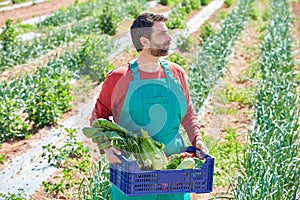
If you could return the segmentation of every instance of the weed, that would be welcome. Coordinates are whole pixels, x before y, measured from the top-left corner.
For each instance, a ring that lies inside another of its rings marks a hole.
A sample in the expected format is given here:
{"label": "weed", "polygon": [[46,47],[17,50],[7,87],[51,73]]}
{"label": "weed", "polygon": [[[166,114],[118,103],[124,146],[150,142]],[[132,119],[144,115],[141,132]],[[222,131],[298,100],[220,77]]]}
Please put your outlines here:
{"label": "weed", "polygon": [[32,197],[26,194],[25,193],[24,189],[19,188],[18,191],[18,193],[17,194],[9,193],[6,194],[0,193],[0,198],[3,200],[31,200],[32,198]]}
{"label": "weed", "polygon": [[217,106],[213,107],[213,113],[217,115],[223,114],[227,115],[225,114],[237,114],[238,112],[238,110],[234,109],[227,108],[225,107],[220,107]]}
{"label": "weed", "polygon": [[0,164],[4,164],[5,156],[5,154],[0,154]]}
{"label": "weed", "polygon": [[205,141],[210,151],[210,153],[215,159],[214,185],[219,186],[225,186],[229,185],[229,181],[226,177],[226,176],[231,179],[235,177],[236,177],[236,171],[238,168],[237,166],[240,155],[242,155],[243,145],[236,141],[237,136],[236,131],[236,129],[230,128],[225,128],[225,133],[224,140],[217,141],[216,139],[212,138],[205,138],[204,136],[204,141]]}
{"label": "weed", "polygon": [[209,36],[214,34],[215,32],[212,27],[210,23],[206,20],[204,24],[200,27],[200,32],[199,36],[202,41],[205,41]]}

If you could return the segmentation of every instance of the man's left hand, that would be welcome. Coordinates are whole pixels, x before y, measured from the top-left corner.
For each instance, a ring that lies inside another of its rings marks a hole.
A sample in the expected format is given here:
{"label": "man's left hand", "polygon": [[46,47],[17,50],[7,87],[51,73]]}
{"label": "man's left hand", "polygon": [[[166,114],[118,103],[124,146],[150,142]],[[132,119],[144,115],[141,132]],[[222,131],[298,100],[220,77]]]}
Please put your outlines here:
{"label": "man's left hand", "polygon": [[196,148],[200,149],[201,150],[205,153],[208,154],[209,152],[209,151],[205,143],[201,140],[197,140],[196,143]]}

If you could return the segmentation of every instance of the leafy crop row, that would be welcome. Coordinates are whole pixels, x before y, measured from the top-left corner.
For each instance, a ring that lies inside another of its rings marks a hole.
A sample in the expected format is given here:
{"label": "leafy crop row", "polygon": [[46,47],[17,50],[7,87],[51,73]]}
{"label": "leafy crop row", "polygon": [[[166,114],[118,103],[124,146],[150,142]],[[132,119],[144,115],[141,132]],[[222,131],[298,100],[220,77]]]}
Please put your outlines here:
{"label": "leafy crop row", "polygon": [[235,196],[236,199],[287,199],[294,200],[298,199],[300,174],[300,147],[298,123],[299,113],[299,103],[296,90],[295,73],[293,69],[295,65],[293,59],[293,40],[291,32],[292,22],[289,12],[288,1],[278,0],[273,0],[271,5],[272,7],[271,19],[267,28],[268,32],[263,43],[261,55],[260,70],[261,75],[256,90],[256,100],[254,104],[255,110],[253,131],[249,137],[249,143],[245,151],[244,159],[241,166],[242,172],[237,181]]}
{"label": "leafy crop row", "polygon": [[84,75],[89,72],[96,78],[101,79],[107,71],[108,62],[106,58],[111,51],[111,47],[107,38],[99,37],[85,39],[84,45],[74,52],[67,52],[59,58],[49,61],[46,66],[41,67],[33,74],[29,74],[25,76],[21,76],[10,82],[4,82],[0,83],[0,128],[0,141],[4,141],[12,139],[21,138],[25,137],[37,128],[43,127],[45,125],[50,125],[55,124],[59,116],[64,112],[71,109],[71,90],[70,79],[76,75]]}
{"label": "leafy crop row", "polygon": [[253,0],[241,0],[240,2],[230,14],[222,25],[221,30],[218,32],[211,35],[204,41],[203,41],[201,49],[199,50],[197,58],[194,65],[192,65],[189,71],[189,81],[191,93],[192,100],[195,108],[198,112],[201,108],[210,91],[213,87],[218,79],[224,74],[226,64],[229,56],[232,52],[232,48],[239,35],[245,26],[249,17],[250,10]]}
{"label": "leafy crop row", "polygon": [[[48,51],[69,43],[69,42],[73,41],[79,36],[86,35],[92,33],[98,32],[112,35],[116,34],[116,29],[121,19],[125,17],[125,14],[130,15],[136,14],[140,12],[144,9],[146,4],[141,4],[144,2],[139,2],[135,0],[131,0],[124,4],[117,4],[120,5],[118,9],[112,8],[112,2],[105,1],[96,16],[86,20],[82,20],[73,24],[70,28],[62,27],[51,29],[42,37],[36,37],[30,41],[22,41],[14,35],[13,27],[8,22],[7,26],[0,36],[1,41],[0,46],[0,72],[19,64],[25,64],[28,60],[36,58],[44,54]],[[134,5],[136,5],[133,13],[132,9],[126,11]],[[140,6],[140,10],[136,8]]]}

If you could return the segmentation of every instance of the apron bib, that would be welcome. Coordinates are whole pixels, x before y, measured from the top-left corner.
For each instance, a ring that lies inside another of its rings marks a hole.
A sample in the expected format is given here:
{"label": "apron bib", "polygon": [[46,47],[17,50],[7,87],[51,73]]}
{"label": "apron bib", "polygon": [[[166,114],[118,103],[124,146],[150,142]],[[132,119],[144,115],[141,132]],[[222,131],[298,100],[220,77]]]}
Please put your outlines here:
{"label": "apron bib", "polygon": [[[132,72],[133,79],[129,84],[125,99],[122,107],[118,124],[133,132],[140,134],[140,130],[142,129],[146,130],[153,139],[164,144],[165,146],[164,151],[167,156],[177,153],[183,152],[185,147],[182,137],[178,132],[181,120],[185,115],[187,111],[187,102],[183,91],[180,85],[176,79],[172,77],[167,61],[160,61],[165,73],[166,78],[150,79],[141,80],[137,62],[134,60],[130,62],[130,68]],[[156,200],[161,199],[184,200],[190,199],[188,194],[147,195],[145,199],[145,196],[127,197],[121,193],[118,189],[113,186],[112,191],[112,200],[130,199],[139,200],[137,199],[149,200],[154,199]]]}
{"label": "apron bib", "polygon": [[150,79],[140,80],[140,75],[138,71],[138,65],[136,61],[132,61],[130,64],[130,68],[132,71],[133,80],[130,82],[126,96],[122,107],[118,124],[133,132],[140,133],[140,129],[145,129],[154,140],[164,143],[165,145],[164,152],[168,155],[181,152],[184,150],[184,146],[182,138],[178,131],[181,120],[187,112],[187,103],[186,98],[178,81],[174,78],[171,75],[167,61],[160,61],[166,75],[166,78],[158,79]]}

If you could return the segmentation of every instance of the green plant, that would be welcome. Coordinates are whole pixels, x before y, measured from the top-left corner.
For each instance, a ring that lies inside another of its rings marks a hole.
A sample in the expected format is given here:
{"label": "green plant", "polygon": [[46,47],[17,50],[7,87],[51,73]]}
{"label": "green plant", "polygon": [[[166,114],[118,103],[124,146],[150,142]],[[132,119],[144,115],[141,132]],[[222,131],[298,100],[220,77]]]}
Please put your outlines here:
{"label": "green plant", "polygon": [[192,35],[184,36],[186,35],[182,34],[180,35],[179,35],[176,41],[176,44],[178,48],[181,52],[186,52],[191,51],[194,46],[194,43]]}
{"label": "green plant", "polygon": [[214,34],[215,32],[212,27],[210,23],[206,20],[204,24],[200,27],[200,31],[199,36],[200,37],[202,41],[206,40],[209,36]]}
{"label": "green plant", "polygon": [[12,21],[9,19],[7,19],[5,23],[5,27],[2,32],[1,31],[0,38],[3,52],[4,51],[8,51],[12,49],[12,45],[14,44],[15,37],[17,36],[14,27],[12,25]]}
{"label": "green plant", "polygon": [[201,0],[201,5],[203,5],[204,6],[209,4],[211,0]]}
{"label": "green plant", "polygon": [[253,3],[251,6],[250,12],[250,16],[252,20],[258,20],[259,14],[259,12],[257,8],[253,6]]}
{"label": "green plant", "polygon": [[268,20],[270,17],[270,9],[271,8],[267,7],[263,9],[261,16],[263,20],[264,21],[268,21]]}
{"label": "green plant", "polygon": [[223,75],[228,58],[231,53],[233,45],[246,24],[249,17],[249,11],[250,5],[254,0],[242,0],[228,16],[228,17],[223,23],[220,31],[212,35],[202,42],[201,48],[197,54],[197,58],[189,70],[189,79],[190,89],[192,101],[197,112],[200,110],[203,104],[211,89],[215,84],[218,79]]}
{"label": "green plant", "polygon": [[109,62],[107,59],[108,55],[112,51],[114,47],[112,41],[108,40],[108,38],[104,36],[102,37],[89,37],[87,38],[82,46],[77,53],[78,63],[80,67],[79,75],[83,76],[88,75],[92,81],[96,81],[101,82],[105,77],[107,72],[111,70],[113,67]]}
{"label": "green plant", "polygon": [[224,5],[228,8],[232,6],[234,0],[224,0]]}
{"label": "green plant", "polygon": [[227,127],[228,128],[224,128],[225,133],[224,140],[216,141],[216,139],[210,138],[204,138],[204,140],[207,144],[211,154],[215,159],[214,185],[221,186],[229,186],[230,180],[237,177],[236,169],[237,171],[238,169],[239,158],[242,157],[244,145],[240,144],[236,139],[237,138],[236,129],[231,128]]}
{"label": "green plant", "polygon": [[5,156],[5,154],[0,154],[0,164],[4,164]]}
{"label": "green plant", "polygon": [[220,10],[218,17],[220,20],[226,19],[228,16],[228,12],[224,10]]}
{"label": "green plant", "polygon": [[77,142],[77,134],[76,129],[65,129],[68,134],[68,138],[66,142],[62,146],[58,148],[54,145],[49,144],[43,147],[43,152],[42,157],[48,157],[48,162],[58,167],[62,168],[62,176],[56,176],[54,180],[50,182],[48,181],[44,181],[43,184],[46,193],[47,193],[53,197],[57,197],[59,193],[65,193],[65,190],[70,188],[75,185],[79,185],[80,181],[75,179],[75,174],[80,174],[84,175],[90,168],[89,153],[88,155],[89,149],[84,147],[82,142]]}
{"label": "green plant", "polygon": [[159,0],[159,4],[166,5],[168,5],[172,3],[172,0]]}
{"label": "green plant", "polygon": [[26,194],[25,193],[24,189],[19,188],[18,191],[18,193],[16,194],[8,192],[7,194],[0,193],[0,196],[2,200],[30,200],[32,199],[31,196],[30,196]]}
{"label": "green plant", "polygon": [[27,1],[29,0],[12,0],[12,3],[15,4]]}
{"label": "green plant", "polygon": [[201,1],[197,0],[190,0],[190,4],[193,10],[199,10],[201,7]]}
{"label": "green plant", "polygon": [[104,33],[112,36],[116,34],[118,23],[119,25],[120,20],[117,16],[117,15],[114,11],[113,6],[111,6],[106,0],[106,2],[103,6],[101,14],[98,17],[99,22],[99,26],[100,30]]}
{"label": "green plant", "polygon": [[254,99],[254,87],[242,88],[240,88],[232,86],[226,85],[223,92],[225,92],[224,97],[225,95],[225,100],[229,102],[237,102],[241,103],[245,105],[251,105]]}
{"label": "green plant", "polygon": [[241,173],[236,182],[232,184],[235,199],[241,200],[252,199],[297,199],[299,193],[300,167],[300,163],[299,119],[299,99],[295,82],[295,63],[293,53],[294,48],[292,29],[291,15],[288,1],[278,0],[272,0],[271,5],[272,10],[267,28],[267,33],[262,43],[261,51],[259,61],[259,70],[260,76],[257,81],[254,110],[253,128],[249,137],[247,147],[244,152],[244,156],[240,164]]}
{"label": "green plant", "polygon": [[190,64],[191,64],[189,60],[185,57],[177,53],[171,53],[173,54],[169,54],[167,58],[169,60],[172,62],[173,62],[179,65],[187,72],[188,72]]}
{"label": "green plant", "polygon": [[189,0],[182,0],[181,2],[181,6],[185,8],[186,13],[188,14],[192,12],[193,8],[191,4],[191,1]]}
{"label": "green plant", "polygon": [[93,164],[92,167],[89,172],[89,175],[84,178],[81,183],[78,190],[78,199],[83,200],[92,200],[96,199],[105,200],[110,200],[111,185],[109,179],[110,181],[109,163],[106,159],[106,157],[101,157],[98,162]]}
{"label": "green plant", "polygon": [[48,163],[50,163],[57,167],[62,166],[64,161],[68,158],[73,158],[71,159],[80,158],[87,158],[89,157],[88,153],[89,149],[84,147],[82,142],[78,142],[77,139],[77,134],[76,129],[69,129],[67,128],[65,129],[68,135],[68,139],[65,144],[61,147],[58,148],[54,145],[49,144],[45,146],[42,146],[43,150],[42,158],[43,157],[47,157],[48,159]]}
{"label": "green plant", "polygon": [[216,106],[214,107],[213,108],[213,113],[217,115],[222,114],[226,114],[224,115],[229,114],[237,114],[238,112],[238,110],[234,109],[227,108],[225,107],[220,107]]}
{"label": "green plant", "polygon": [[126,15],[130,17],[135,18],[145,10],[146,8],[147,3],[143,0],[144,1],[133,0],[129,0],[131,1],[126,2],[124,6],[125,11]]}
{"label": "green plant", "polygon": [[174,7],[169,15],[169,18],[166,24],[169,29],[176,29],[176,28],[180,29],[184,29],[186,26],[186,24],[185,19],[187,14],[185,8],[180,5]]}

